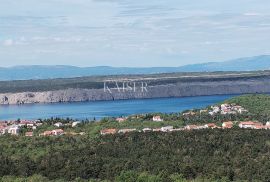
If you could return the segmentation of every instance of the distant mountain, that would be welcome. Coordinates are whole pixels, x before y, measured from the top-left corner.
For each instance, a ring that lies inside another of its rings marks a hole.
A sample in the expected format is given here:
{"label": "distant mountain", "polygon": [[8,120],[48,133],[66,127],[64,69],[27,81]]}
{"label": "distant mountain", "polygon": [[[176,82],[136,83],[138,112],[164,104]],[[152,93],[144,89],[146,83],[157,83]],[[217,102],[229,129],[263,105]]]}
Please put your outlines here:
{"label": "distant mountain", "polygon": [[223,62],[212,62],[200,64],[196,64],[183,66],[178,68],[179,71],[188,72],[204,72],[223,71],[251,71],[266,70],[270,70],[270,55],[264,55],[260,56],[246,58],[242,58]]}
{"label": "distant mountain", "polygon": [[0,68],[0,80],[13,80],[36,79],[61,78],[79,77],[83,76],[104,75],[111,75],[134,74],[148,74],[161,73],[184,72],[202,72],[225,71],[245,71],[270,70],[270,55],[262,55],[264,56],[259,56],[247,58],[243,58],[229,61],[221,62],[212,62],[200,64],[196,64],[183,66],[179,67],[158,67],[138,68],[116,67],[109,67],[105,66],[95,67],[85,67],[85,68],[70,66],[64,66],[60,65],[56,66],[18,66],[7,68]]}

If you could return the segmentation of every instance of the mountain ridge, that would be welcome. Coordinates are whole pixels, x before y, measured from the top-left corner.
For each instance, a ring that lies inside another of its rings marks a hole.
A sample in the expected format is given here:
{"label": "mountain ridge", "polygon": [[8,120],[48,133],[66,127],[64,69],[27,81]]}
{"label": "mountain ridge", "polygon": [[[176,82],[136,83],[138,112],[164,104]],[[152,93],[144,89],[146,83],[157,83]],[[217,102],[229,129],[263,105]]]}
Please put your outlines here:
{"label": "mountain ridge", "polygon": [[270,55],[260,55],[260,56],[241,58],[227,61],[219,62],[210,62],[198,64],[193,64],[176,67],[117,67],[105,66],[85,67],[81,67],[65,65],[28,65],[30,66],[22,65],[10,67],[0,67],[0,80],[17,80],[40,79],[67,78],[89,76],[115,75],[134,74],[152,74],[163,73],[186,72],[205,72],[228,71],[247,71],[270,70]]}

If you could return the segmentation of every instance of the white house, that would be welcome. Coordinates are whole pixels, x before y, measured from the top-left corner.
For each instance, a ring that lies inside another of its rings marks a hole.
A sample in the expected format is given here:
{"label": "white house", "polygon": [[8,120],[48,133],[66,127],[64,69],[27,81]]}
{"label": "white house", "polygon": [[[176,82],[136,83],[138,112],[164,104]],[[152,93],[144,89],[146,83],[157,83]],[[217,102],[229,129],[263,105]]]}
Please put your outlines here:
{"label": "white house", "polygon": [[54,129],[56,130],[52,130],[51,133],[56,136],[63,135],[64,133],[65,132],[61,129]]}
{"label": "white house", "polygon": [[12,125],[7,128],[9,134],[14,135],[19,135],[20,129],[21,128],[17,125]]}
{"label": "white house", "polygon": [[121,129],[117,132],[120,133],[128,133],[136,131],[136,129]]}
{"label": "white house", "polygon": [[161,130],[163,132],[168,132],[173,130],[173,126],[165,126],[167,127],[162,127]]}
{"label": "white house", "polygon": [[77,121],[72,123],[72,127],[75,127],[79,124],[81,123],[78,121]]}
{"label": "white house", "polygon": [[64,125],[60,122],[58,122],[54,124],[55,125],[53,126],[60,127]]}
{"label": "white house", "polygon": [[255,129],[256,127],[263,126],[263,124],[258,122],[246,121],[248,122],[241,122],[239,125],[240,128],[248,128]]}
{"label": "white house", "polygon": [[145,128],[144,127],[143,132],[151,132],[153,130],[150,128]]}
{"label": "white house", "polygon": [[160,122],[164,120],[160,118],[162,117],[160,116],[154,116],[153,119],[153,121]]}

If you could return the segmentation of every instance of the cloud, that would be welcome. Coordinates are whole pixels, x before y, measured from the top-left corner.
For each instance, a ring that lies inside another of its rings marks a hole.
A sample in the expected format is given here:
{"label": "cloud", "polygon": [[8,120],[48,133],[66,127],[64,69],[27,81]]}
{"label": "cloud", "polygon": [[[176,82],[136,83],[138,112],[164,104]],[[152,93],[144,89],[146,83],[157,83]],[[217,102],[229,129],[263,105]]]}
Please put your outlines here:
{"label": "cloud", "polygon": [[10,46],[14,45],[14,41],[12,39],[8,39],[4,41],[3,44],[5,46]]}

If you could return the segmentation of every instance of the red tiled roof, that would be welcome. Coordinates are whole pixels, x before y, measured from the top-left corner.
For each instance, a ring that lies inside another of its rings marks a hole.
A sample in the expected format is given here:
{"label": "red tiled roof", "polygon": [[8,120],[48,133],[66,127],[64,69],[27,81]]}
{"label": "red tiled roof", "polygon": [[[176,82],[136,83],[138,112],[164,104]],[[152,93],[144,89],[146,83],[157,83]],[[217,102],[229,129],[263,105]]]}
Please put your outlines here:
{"label": "red tiled roof", "polygon": [[216,124],[212,123],[208,123],[207,126],[210,127],[217,127]]}
{"label": "red tiled roof", "polygon": [[229,122],[223,122],[223,124],[228,125],[233,125],[233,122],[231,121],[227,121]]}
{"label": "red tiled roof", "polygon": [[251,121],[245,121],[247,122],[242,122],[239,124],[246,125],[256,125],[256,123]]}

